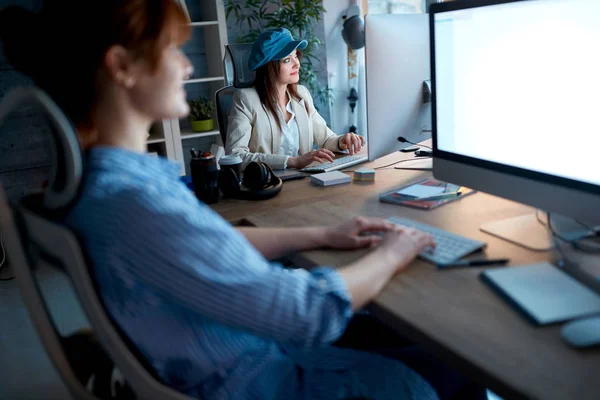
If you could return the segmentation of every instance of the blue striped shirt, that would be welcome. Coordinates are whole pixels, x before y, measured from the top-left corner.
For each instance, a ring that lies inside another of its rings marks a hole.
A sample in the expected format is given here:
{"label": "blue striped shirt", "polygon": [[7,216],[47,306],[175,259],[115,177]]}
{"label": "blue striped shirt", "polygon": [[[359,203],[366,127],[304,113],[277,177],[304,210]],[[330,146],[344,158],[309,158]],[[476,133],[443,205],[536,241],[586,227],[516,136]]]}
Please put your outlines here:
{"label": "blue striped shirt", "polygon": [[374,398],[434,398],[433,391],[418,375],[400,363],[377,355],[329,346],[344,330],[352,315],[350,295],[341,276],[334,269],[289,270],[268,261],[233,227],[195,197],[180,181],[178,166],[168,160],[117,148],[97,147],[90,151],[86,160],[86,176],[81,197],[65,222],[79,237],[93,264],[92,271],[108,312],[164,381],[171,386],[194,397],[209,399],[333,399],[364,395]]}

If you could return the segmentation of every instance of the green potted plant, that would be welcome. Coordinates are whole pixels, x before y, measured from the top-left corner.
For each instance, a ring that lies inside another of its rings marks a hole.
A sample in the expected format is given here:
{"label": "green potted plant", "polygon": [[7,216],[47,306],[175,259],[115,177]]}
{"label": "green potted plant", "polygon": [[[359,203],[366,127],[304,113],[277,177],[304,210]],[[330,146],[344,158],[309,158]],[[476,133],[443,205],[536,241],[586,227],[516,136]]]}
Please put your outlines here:
{"label": "green potted plant", "polygon": [[212,100],[207,98],[199,97],[198,99],[189,101],[190,110],[189,117],[193,131],[198,132],[210,131],[213,130],[214,126],[213,114],[216,109]]}

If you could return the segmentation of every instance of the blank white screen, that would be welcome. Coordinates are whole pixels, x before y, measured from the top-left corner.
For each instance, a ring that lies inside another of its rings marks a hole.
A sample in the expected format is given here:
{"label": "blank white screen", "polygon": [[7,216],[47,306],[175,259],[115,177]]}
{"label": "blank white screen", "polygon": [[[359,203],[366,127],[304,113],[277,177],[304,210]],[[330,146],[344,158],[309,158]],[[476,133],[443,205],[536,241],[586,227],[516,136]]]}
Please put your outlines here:
{"label": "blank white screen", "polygon": [[600,0],[535,0],[440,13],[435,15],[435,56],[437,143],[440,150],[594,184],[600,184],[600,175],[595,170],[595,154],[600,144],[600,129],[598,125],[600,98]]}

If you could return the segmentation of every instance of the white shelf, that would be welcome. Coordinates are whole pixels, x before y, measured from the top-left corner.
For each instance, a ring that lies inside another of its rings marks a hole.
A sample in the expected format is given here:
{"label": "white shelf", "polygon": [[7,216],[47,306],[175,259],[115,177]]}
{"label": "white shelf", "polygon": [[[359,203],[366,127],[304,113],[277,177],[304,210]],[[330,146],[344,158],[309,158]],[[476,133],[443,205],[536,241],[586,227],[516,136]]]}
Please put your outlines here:
{"label": "white shelf", "polygon": [[[225,56],[225,46],[228,42],[226,17],[224,4],[224,0],[205,0],[195,1],[197,15],[191,19],[186,2],[191,4],[191,0],[176,0],[186,12],[188,18],[187,25],[193,32],[195,39],[190,43],[197,51],[196,47],[202,47],[202,38],[204,43],[204,57],[193,57],[194,62],[199,64],[194,65],[194,69],[199,72],[183,83],[204,86],[185,87],[190,93],[192,89],[201,89],[213,92],[225,85],[225,80],[223,68],[223,60]],[[221,137],[215,122],[214,130],[203,132],[193,132],[191,126],[187,121],[177,118],[161,120],[162,133],[157,132],[153,137],[147,138],[147,143],[161,143],[157,145],[149,145],[150,148],[157,147],[165,152],[168,159],[179,162],[182,167],[182,174],[189,173],[188,165],[183,164],[187,158],[184,152],[184,145],[193,143],[184,139],[205,138],[197,140],[206,146],[214,143],[222,145]],[[214,93],[209,96],[213,99]]]}
{"label": "white shelf", "polygon": [[190,26],[195,27],[214,26],[218,25],[220,23],[217,21],[205,21],[203,22],[194,22],[190,23]]}
{"label": "white shelf", "polygon": [[155,137],[149,136],[146,142],[148,144],[161,143],[165,142],[165,138],[157,137]]}
{"label": "white shelf", "polygon": [[215,136],[220,134],[221,133],[217,130],[212,130],[214,131],[200,132],[181,132],[181,138],[182,140],[187,139],[204,137]]}
{"label": "white shelf", "polygon": [[209,82],[224,81],[224,77],[222,76],[216,76],[218,77],[213,77],[201,78],[186,80],[185,79],[184,84],[201,83]]}

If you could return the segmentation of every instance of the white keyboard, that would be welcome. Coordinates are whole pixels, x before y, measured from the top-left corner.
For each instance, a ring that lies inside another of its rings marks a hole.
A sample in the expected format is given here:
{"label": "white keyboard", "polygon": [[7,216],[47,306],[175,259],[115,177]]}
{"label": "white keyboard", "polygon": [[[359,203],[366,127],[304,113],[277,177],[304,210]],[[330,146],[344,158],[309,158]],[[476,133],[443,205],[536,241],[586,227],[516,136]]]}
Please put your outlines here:
{"label": "white keyboard", "polygon": [[346,156],[336,159],[332,162],[322,163],[314,166],[306,167],[300,170],[303,172],[320,173],[333,171],[346,168],[369,160],[367,155],[352,155],[350,156]]}
{"label": "white keyboard", "polygon": [[437,228],[405,218],[395,217],[389,217],[388,221],[401,225],[413,228],[432,235],[436,243],[436,248],[432,251],[430,250],[420,253],[419,257],[432,263],[437,264],[443,264],[453,262],[486,246],[484,242],[479,241],[468,238]]}

